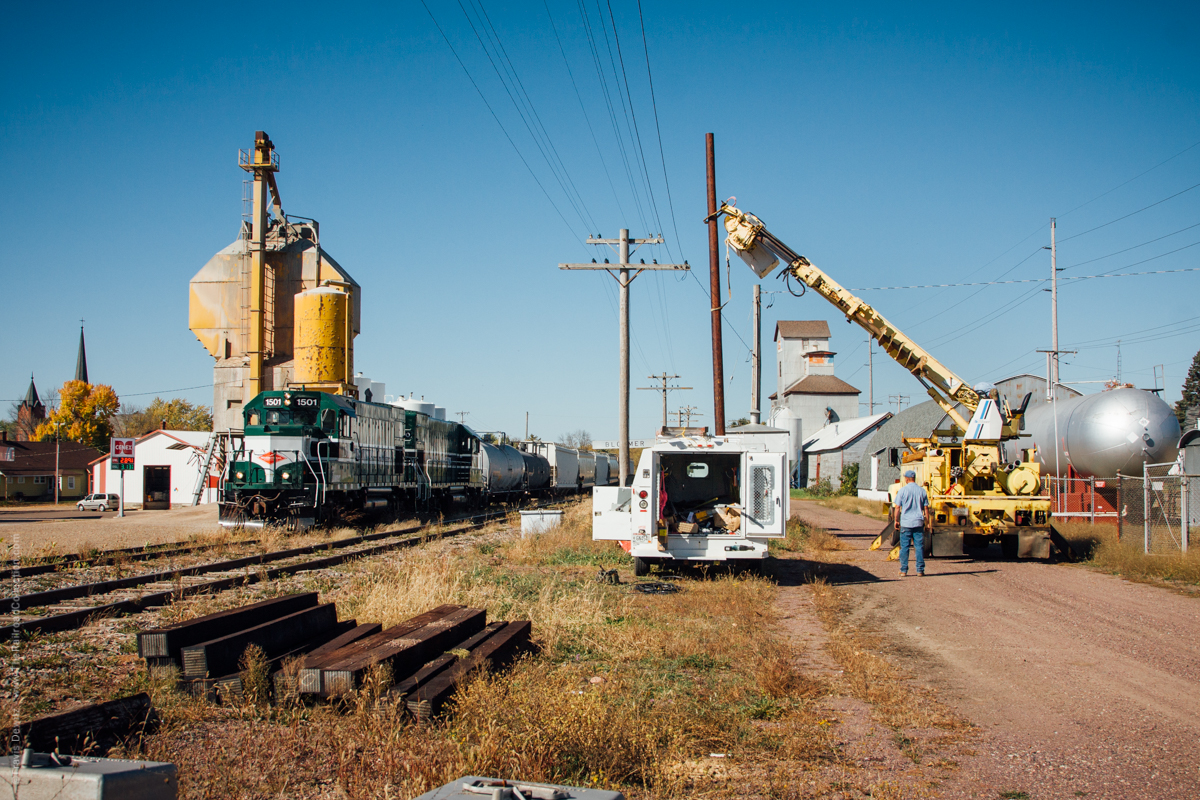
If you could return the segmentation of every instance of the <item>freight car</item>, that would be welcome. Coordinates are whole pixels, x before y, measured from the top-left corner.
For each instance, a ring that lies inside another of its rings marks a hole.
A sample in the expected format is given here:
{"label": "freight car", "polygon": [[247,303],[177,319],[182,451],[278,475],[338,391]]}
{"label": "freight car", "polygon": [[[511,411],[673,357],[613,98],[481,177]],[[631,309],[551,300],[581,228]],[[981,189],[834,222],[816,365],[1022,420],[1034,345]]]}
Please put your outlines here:
{"label": "freight car", "polygon": [[266,391],[253,398],[244,408],[244,435],[241,446],[228,459],[220,504],[220,518],[223,525],[291,524],[304,526],[331,519],[357,509],[388,508],[398,511],[447,508],[457,500],[474,506],[553,491],[551,465],[543,455],[520,451],[510,445],[488,443],[466,425],[440,419],[419,411],[319,391]]}

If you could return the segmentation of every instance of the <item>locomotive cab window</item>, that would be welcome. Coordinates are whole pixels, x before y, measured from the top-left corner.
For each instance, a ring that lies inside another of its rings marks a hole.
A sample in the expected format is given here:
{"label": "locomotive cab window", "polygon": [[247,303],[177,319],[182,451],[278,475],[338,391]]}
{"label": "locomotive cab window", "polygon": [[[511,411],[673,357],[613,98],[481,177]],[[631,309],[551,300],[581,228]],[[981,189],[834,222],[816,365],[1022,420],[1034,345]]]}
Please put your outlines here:
{"label": "locomotive cab window", "polygon": [[320,416],[320,427],[322,431],[328,435],[335,434],[337,430],[338,414],[334,409],[326,408],[321,411]]}
{"label": "locomotive cab window", "polygon": [[286,424],[289,420],[289,414],[285,411],[271,409],[271,410],[266,411],[266,424],[271,425],[275,425]]}
{"label": "locomotive cab window", "polygon": [[257,426],[261,424],[260,417],[260,412],[256,410],[251,410],[248,415],[247,425],[252,426]]}

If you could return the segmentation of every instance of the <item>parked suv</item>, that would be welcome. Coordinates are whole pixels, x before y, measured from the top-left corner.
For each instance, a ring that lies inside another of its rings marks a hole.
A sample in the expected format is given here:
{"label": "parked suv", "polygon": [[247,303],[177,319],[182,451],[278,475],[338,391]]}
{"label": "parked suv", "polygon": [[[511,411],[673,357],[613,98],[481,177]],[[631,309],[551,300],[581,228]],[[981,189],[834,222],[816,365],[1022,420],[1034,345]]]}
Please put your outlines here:
{"label": "parked suv", "polygon": [[120,502],[118,495],[112,494],[97,493],[89,495],[84,498],[77,503],[77,508],[79,511],[88,510],[97,510],[102,512],[111,509],[119,508]]}

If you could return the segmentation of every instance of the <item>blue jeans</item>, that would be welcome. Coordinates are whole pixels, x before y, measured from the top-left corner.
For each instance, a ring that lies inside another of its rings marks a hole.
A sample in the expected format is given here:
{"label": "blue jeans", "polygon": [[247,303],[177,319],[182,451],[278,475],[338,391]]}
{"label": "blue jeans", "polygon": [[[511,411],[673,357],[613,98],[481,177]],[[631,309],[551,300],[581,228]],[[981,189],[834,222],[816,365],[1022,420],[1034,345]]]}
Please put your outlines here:
{"label": "blue jeans", "polygon": [[900,548],[899,557],[901,573],[908,573],[909,549],[912,546],[915,550],[915,561],[917,573],[925,572],[924,549],[924,534],[923,527],[910,528],[906,527],[900,527]]}

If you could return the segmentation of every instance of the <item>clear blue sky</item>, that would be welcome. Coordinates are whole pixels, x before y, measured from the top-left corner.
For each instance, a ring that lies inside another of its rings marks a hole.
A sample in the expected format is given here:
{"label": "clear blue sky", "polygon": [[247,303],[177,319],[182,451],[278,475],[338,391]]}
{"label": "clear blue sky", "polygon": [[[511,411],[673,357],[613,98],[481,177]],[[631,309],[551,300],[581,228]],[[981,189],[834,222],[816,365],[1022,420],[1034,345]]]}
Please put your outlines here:
{"label": "clear blue sky", "polygon": [[[626,74],[618,85],[609,56],[613,23],[590,2],[591,41],[576,2],[549,2],[558,37],[543,3],[464,5],[503,69],[514,70],[567,178],[555,179],[457,2],[428,2],[471,77],[464,72],[421,3],[366,5],[20,5],[10,8],[1,37],[0,200],[4,310],[0,317],[0,400],[20,398],[33,370],[45,390],[72,376],[80,317],[87,318],[90,375],[136,405],[158,394],[211,403],[211,359],[187,328],[187,280],[238,232],[243,175],[235,160],[257,129],[267,130],[280,150],[285,211],[320,219],[325,247],[364,286],[363,321],[355,365],[396,392],[423,394],[481,429],[531,430],[547,439],[580,427],[601,438],[616,437],[617,328],[615,282],[602,274],[560,273],[556,263],[604,256],[581,242],[590,233],[663,231],[668,243],[636,257],[691,261],[699,278],[645,274],[634,285],[634,386],[667,369],[696,391],[672,394],[672,406],[691,402],[712,422],[704,187],[704,133],[716,134],[718,195],[760,215],[776,234],[850,288],[1041,278],[1049,275],[1049,218],[1057,215],[1063,276],[1200,267],[1200,200],[1200,132],[1200,14],[1195,4],[976,6],[831,8],[830,4],[641,3],[656,104],[651,103],[637,2],[611,3]],[[1148,388],[1160,363],[1172,404],[1200,339],[1200,272],[1066,282],[1060,294],[1061,347],[1080,349],[1062,368],[1067,382],[1113,378],[1120,337],[1124,378]],[[870,290],[861,295],[970,381],[1043,370],[1050,334],[1048,295],[1036,283],[936,289]],[[764,396],[775,390],[772,330],[777,319],[829,319],[841,377],[867,392],[866,338],[819,298],[773,294],[764,316]],[[735,259],[724,335],[728,417],[748,410],[751,273]],[[912,376],[877,356],[874,396],[922,395]],[[634,391],[632,434],[650,435],[660,414],[657,393]],[[626,79],[641,142],[631,141],[622,102]],[[589,42],[598,47],[610,110]]]}

